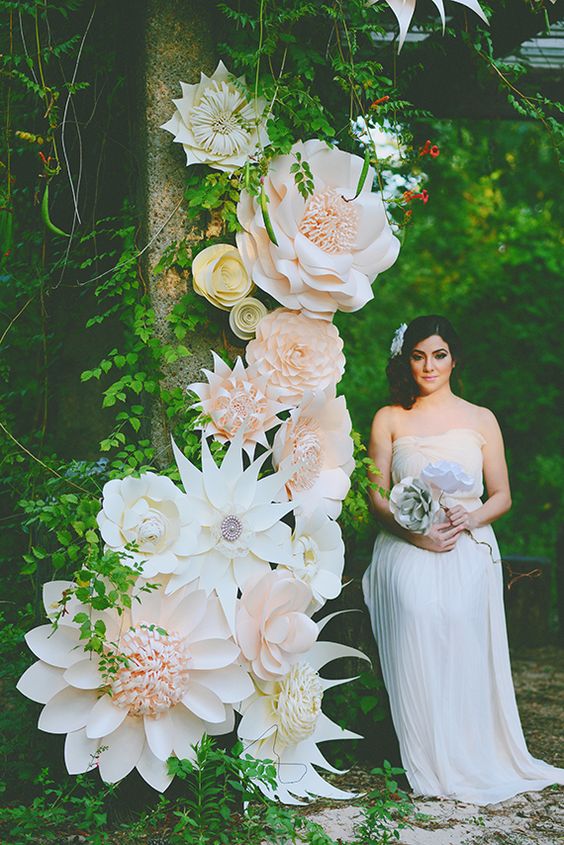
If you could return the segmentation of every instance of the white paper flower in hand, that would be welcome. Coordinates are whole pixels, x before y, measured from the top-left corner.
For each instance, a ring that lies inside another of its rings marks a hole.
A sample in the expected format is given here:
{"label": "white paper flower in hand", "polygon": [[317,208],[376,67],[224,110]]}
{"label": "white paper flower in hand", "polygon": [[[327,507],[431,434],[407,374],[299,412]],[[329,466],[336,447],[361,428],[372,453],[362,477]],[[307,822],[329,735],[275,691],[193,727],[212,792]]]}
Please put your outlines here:
{"label": "white paper flower in hand", "polygon": [[[241,705],[243,717],[238,727],[238,734],[247,752],[257,759],[276,760],[277,786],[273,794],[262,785],[258,784],[266,794],[287,804],[303,803],[298,799],[309,800],[312,795],[336,799],[349,799],[355,797],[353,793],[341,790],[330,784],[319,775],[314,766],[335,773],[341,773],[327,762],[316,743],[332,740],[360,738],[358,734],[340,727],[329,719],[322,711],[323,694],[329,688],[346,682],[352,679],[331,680],[320,677],[319,670],[328,663],[341,657],[367,659],[364,654],[356,649],[332,642],[317,640],[309,651],[299,657],[282,678],[272,681],[255,680],[256,691]],[[321,629],[330,616],[316,625]]]}
{"label": "white paper flower in hand", "polygon": [[[416,0],[383,0],[390,6],[398,21],[400,29],[399,49],[401,50],[415,10],[416,4]],[[465,6],[473,11],[488,25],[488,21],[477,0],[453,0]],[[443,0],[432,0],[440,13],[443,26],[443,32],[445,27],[445,14]],[[373,5],[379,0],[366,0],[366,5]]]}
{"label": "white paper flower in hand", "polygon": [[187,389],[192,391],[198,395],[202,412],[209,420],[200,426],[206,435],[212,435],[219,441],[224,443],[232,440],[242,426],[243,430],[243,447],[252,458],[257,443],[269,447],[265,432],[282,423],[277,414],[291,406],[277,401],[281,391],[268,385],[268,377],[259,373],[256,366],[245,367],[239,357],[232,370],[216,353],[212,352],[214,363],[213,371],[202,369],[208,382],[190,384]]}
{"label": "white paper flower in hand", "polygon": [[248,99],[243,92],[245,84],[244,76],[236,80],[226,68],[221,60],[210,78],[202,73],[198,84],[181,83],[182,97],[173,101],[176,109],[171,119],[161,127],[175,135],[174,142],[182,144],[185,151],[188,165],[198,163],[207,164],[213,168],[228,172],[232,172],[241,167],[253,156],[270,143],[266,130],[264,114],[266,103],[263,99]]}
{"label": "white paper flower in hand", "polygon": [[246,297],[236,304],[231,310],[229,316],[229,324],[231,329],[236,336],[242,340],[247,341],[255,337],[257,327],[260,322],[268,313],[265,305],[259,300],[254,297]]}
{"label": "white paper flower in hand", "polygon": [[294,504],[280,501],[285,484],[292,472],[292,467],[286,465],[278,471],[259,480],[258,476],[267,456],[267,451],[244,470],[243,449],[244,429],[242,425],[231,443],[220,467],[216,465],[205,438],[202,438],[202,471],[191,464],[173,442],[173,449],[190,507],[201,528],[197,547],[189,560],[183,563],[171,577],[166,591],[172,592],[197,577],[199,587],[209,594],[213,589],[217,592],[232,631],[235,630],[235,614],[237,591],[244,588],[249,579],[270,572],[269,563],[286,563],[291,554],[291,528],[280,520],[293,509]]}
{"label": "white paper flower in hand", "polygon": [[187,498],[168,477],[149,472],[137,478],[114,479],[104,484],[102,509],[97,516],[98,526],[108,549],[118,552],[124,551],[126,546],[133,546],[136,550],[128,551],[122,562],[128,564],[133,561],[142,565],[142,577],[152,577],[159,573],[167,574],[176,570],[180,559],[193,553],[197,546],[199,528],[193,519]]}
{"label": "white paper flower in hand", "polygon": [[345,365],[342,340],[335,325],[325,320],[312,320],[300,312],[280,308],[269,313],[258,325],[255,339],[248,344],[246,352],[247,363],[256,365],[259,372],[267,376],[272,387],[281,390],[280,396],[286,401],[297,405],[306,391],[334,387],[341,379]]}
{"label": "white paper flower in hand", "polygon": [[243,656],[249,661],[254,675],[263,680],[274,680],[286,674],[299,655],[309,650],[317,637],[318,632],[317,625],[305,614],[312,598],[311,589],[304,583],[294,578],[287,572],[275,570],[248,582],[239,602],[236,624],[237,639]]}
{"label": "white paper flower in hand", "polygon": [[195,258],[192,264],[192,275],[194,291],[205,298],[216,307],[227,311],[244,299],[252,292],[254,286],[245,268],[237,248],[228,244],[214,244],[201,251]]}
{"label": "white paper flower in hand", "polygon": [[389,507],[397,523],[406,529],[415,533],[425,534],[433,523],[440,509],[439,503],[434,499],[430,488],[424,481],[409,476],[396,483],[390,492]]}
{"label": "white paper flower in hand", "polygon": [[[269,214],[278,245],[274,244],[268,234],[259,200],[243,189],[237,212],[243,231],[237,234],[237,243],[249,272],[256,284],[288,308],[303,311],[314,317],[330,319],[336,310],[350,312],[359,310],[373,297],[372,284],[377,275],[391,266],[397,258],[400,246],[389,225],[380,194],[373,190],[374,172],[371,166],[358,197],[356,193],[364,162],[359,156],[334,148],[317,139],[295,143],[289,155],[274,157],[262,187],[269,201]],[[314,193],[306,199],[301,195],[292,171],[298,154],[310,165],[314,183]]]}
{"label": "white paper flower in hand", "polygon": [[287,494],[301,511],[309,516],[318,506],[334,519],[340,514],[342,503],[350,488],[350,476],[354,468],[352,426],[344,397],[334,397],[333,388],[305,394],[299,406],[290,412],[290,418],[282,424],[275,436],[273,446],[273,466],[278,466],[290,456],[297,467],[286,485]]}
{"label": "white paper flower in hand", "polygon": [[310,614],[322,607],[327,600],[334,599],[341,593],[345,554],[341,530],[338,523],[328,517],[321,508],[306,516],[300,513],[296,517],[296,523],[292,538],[292,556],[287,565],[278,567],[278,571],[287,570],[310,587],[313,595],[313,601],[308,610]]}
{"label": "white paper flower in hand", "polygon": [[453,494],[457,492],[466,492],[474,488],[475,480],[465,472],[459,463],[445,460],[441,460],[428,464],[421,472],[421,479],[446,494]]}
{"label": "white paper flower in hand", "polygon": [[[232,638],[216,597],[207,597],[203,591],[180,591],[168,598],[162,589],[140,595],[121,616],[114,609],[95,614],[105,624],[107,641],[113,644],[118,661],[115,674],[103,676],[98,654],[84,651],[78,624],[72,621],[76,611],[89,612],[89,607],[74,603],[73,612],[62,616],[55,631],[50,623],[34,629],[26,635],[27,644],[39,659],[20,678],[17,689],[32,700],[45,704],[39,719],[39,728],[49,733],[66,734],[65,763],[70,775],[85,772],[97,764],[103,781],[114,783],[126,776],[134,767],[155,790],[164,791],[172,780],[165,761],[172,755],[182,758],[193,756],[191,745],[199,741],[205,732],[230,731],[234,723],[233,704],[252,693],[253,687],[247,672],[239,665],[239,649]],[[70,583],[51,581],[44,586],[44,603],[49,614]]]}

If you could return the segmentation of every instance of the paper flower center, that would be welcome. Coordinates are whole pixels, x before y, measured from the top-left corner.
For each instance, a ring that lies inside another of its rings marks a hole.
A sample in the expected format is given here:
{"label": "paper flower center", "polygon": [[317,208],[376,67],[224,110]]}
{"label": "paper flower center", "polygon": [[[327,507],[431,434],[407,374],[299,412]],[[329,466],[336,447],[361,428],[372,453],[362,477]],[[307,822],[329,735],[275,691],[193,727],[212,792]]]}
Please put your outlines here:
{"label": "paper flower center", "polygon": [[320,475],[323,463],[323,451],[319,426],[314,420],[306,419],[297,424],[291,437],[293,461],[299,466],[297,470],[288,482],[288,486],[295,491],[301,491],[311,489]]}
{"label": "paper flower center", "polygon": [[224,540],[228,542],[236,542],[241,537],[243,530],[243,524],[237,516],[230,514],[223,519],[220,525],[220,533]]}
{"label": "paper flower center", "polygon": [[308,202],[299,229],[302,234],[322,250],[330,254],[339,254],[352,251],[355,244],[358,230],[359,217],[358,210],[352,202],[346,202],[338,191],[333,188],[313,195]]}
{"label": "paper flower center", "polygon": [[307,663],[298,663],[293,665],[286,677],[279,684],[279,691],[273,703],[278,726],[277,745],[291,745],[299,743],[314,733],[321,710],[323,691],[320,677]]}
{"label": "paper flower center", "polygon": [[242,95],[235,87],[224,82],[215,82],[202,96],[198,104],[192,108],[190,117],[193,134],[198,145],[209,152],[224,156],[232,155],[247,147],[252,127],[250,120],[250,107]]}
{"label": "paper flower center", "polygon": [[160,633],[154,625],[139,624],[131,628],[123,637],[120,644],[121,655],[127,660],[119,668],[111,686],[112,701],[115,705],[128,710],[131,716],[155,716],[166,711],[180,702],[187,690],[189,678],[187,663],[189,656],[187,648],[182,638],[174,632],[166,634]]}
{"label": "paper flower center", "polygon": [[149,511],[144,517],[138,526],[137,533],[138,544],[142,548],[147,545],[156,545],[165,536],[167,529],[166,521],[162,514],[155,511]]}
{"label": "paper flower center", "polygon": [[265,397],[260,395],[254,386],[236,385],[232,393],[218,401],[220,415],[217,420],[217,424],[226,434],[234,436],[242,424],[245,421],[251,430],[257,429],[258,417],[266,411],[266,402]]}
{"label": "paper flower center", "polygon": [[299,556],[302,558],[300,570],[300,579],[309,584],[315,577],[318,572],[319,566],[319,548],[316,542],[311,537],[303,536],[296,542],[296,550]]}

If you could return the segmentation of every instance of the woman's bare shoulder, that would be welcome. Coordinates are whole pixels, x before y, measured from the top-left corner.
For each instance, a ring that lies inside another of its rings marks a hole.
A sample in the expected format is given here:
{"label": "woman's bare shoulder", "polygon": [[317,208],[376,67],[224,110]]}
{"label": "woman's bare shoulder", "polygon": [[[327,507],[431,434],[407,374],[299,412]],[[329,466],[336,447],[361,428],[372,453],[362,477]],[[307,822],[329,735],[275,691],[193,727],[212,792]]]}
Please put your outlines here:
{"label": "woman's bare shoulder", "polygon": [[398,410],[396,406],[387,405],[380,408],[375,414],[372,423],[371,431],[372,437],[380,439],[385,438],[392,440],[394,429],[395,431]]}
{"label": "woman's bare shoulder", "polygon": [[464,416],[468,419],[470,428],[474,428],[485,437],[499,432],[499,425],[496,416],[489,408],[472,403],[466,400],[460,399],[464,412]]}

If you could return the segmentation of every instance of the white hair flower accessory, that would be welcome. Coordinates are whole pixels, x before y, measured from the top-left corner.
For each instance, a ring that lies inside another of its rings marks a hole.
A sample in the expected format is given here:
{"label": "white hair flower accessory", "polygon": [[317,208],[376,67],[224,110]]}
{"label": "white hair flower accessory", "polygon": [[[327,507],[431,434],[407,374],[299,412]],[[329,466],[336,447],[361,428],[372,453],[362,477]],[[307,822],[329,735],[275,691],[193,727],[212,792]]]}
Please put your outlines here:
{"label": "white hair flower accessory", "polygon": [[404,337],[407,327],[407,323],[402,323],[396,331],[393,338],[390,348],[390,356],[393,358],[398,356],[402,353]]}

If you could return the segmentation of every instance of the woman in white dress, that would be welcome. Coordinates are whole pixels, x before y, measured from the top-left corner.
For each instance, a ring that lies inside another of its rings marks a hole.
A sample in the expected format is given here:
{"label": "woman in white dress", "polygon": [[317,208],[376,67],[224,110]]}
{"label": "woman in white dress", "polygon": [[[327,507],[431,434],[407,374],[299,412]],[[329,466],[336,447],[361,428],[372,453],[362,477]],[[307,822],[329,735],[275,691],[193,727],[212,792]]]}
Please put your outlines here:
{"label": "woman in white dress", "polygon": [[[373,490],[372,505],[382,528],[375,543],[372,561],[363,578],[364,597],[370,613],[404,770],[415,795],[448,797],[481,805],[495,803],[525,791],[542,789],[553,783],[564,784],[564,771],[533,758],[527,749],[517,709],[511,673],[504,613],[502,565],[491,523],[510,510],[511,498],[501,430],[492,412],[455,396],[451,388],[451,375],[460,357],[460,344],[452,325],[443,316],[420,316],[396,332],[387,369],[393,404],[380,409],[374,417],[369,453],[381,475],[374,479],[385,490],[407,476],[417,477],[425,466],[440,459],[457,462],[474,481],[472,488],[442,499],[445,518],[422,535],[402,528],[391,513],[388,499]],[[485,504],[480,499],[483,492],[482,471],[488,495]]]}

